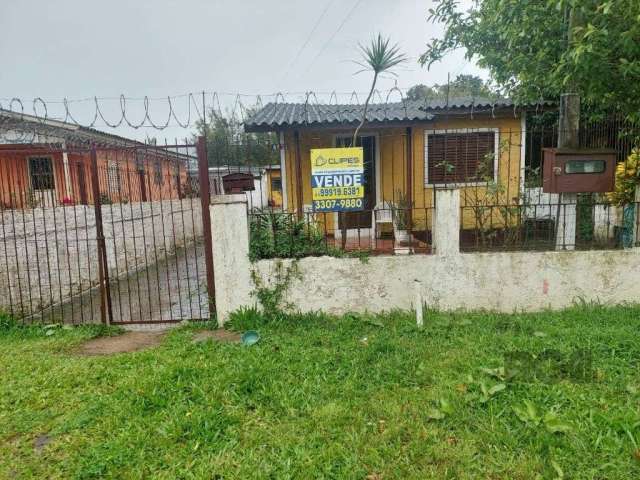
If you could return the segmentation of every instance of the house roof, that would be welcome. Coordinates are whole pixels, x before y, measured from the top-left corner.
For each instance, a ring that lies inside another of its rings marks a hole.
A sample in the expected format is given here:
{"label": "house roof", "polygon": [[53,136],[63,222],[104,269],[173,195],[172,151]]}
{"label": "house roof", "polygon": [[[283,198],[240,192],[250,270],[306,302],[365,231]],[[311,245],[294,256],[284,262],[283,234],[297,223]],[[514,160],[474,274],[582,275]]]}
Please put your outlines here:
{"label": "house roof", "polygon": [[268,166],[260,166],[238,165],[224,165],[220,166],[209,167],[209,175],[218,176],[222,177],[226,175],[239,173],[250,174],[254,176],[254,178],[259,178]]}
{"label": "house roof", "polygon": [[[361,121],[364,105],[337,104],[294,103],[268,103],[244,123],[245,131],[268,131],[299,126],[311,127],[316,126],[335,126],[355,124]],[[518,105],[508,98],[460,97],[447,100],[437,99],[426,99],[422,101],[415,101],[407,100],[402,102],[370,104],[367,110],[366,123],[401,123],[433,120],[439,115],[461,113],[466,114],[474,112],[490,112],[524,106]],[[551,102],[543,102],[544,106],[551,105]]]}
{"label": "house roof", "polygon": [[124,137],[100,131],[95,129],[53,119],[41,117],[0,109],[0,143],[28,144],[33,143],[57,143],[64,142],[70,145],[79,146],[87,146],[93,144],[100,146],[126,146],[145,145],[144,143]]}
{"label": "house roof", "polygon": [[[154,147],[142,142],[121,136],[100,131],[95,129],[57,120],[46,118],[0,109],[0,144],[17,145],[27,145],[42,144],[47,145],[64,143],[66,148],[70,149],[77,148],[86,148],[94,145],[99,148],[124,147],[141,147],[152,151]],[[174,148],[163,149],[161,153],[192,164],[196,159],[192,152],[193,148],[188,145],[178,151]],[[162,145],[157,148],[162,149]]]}

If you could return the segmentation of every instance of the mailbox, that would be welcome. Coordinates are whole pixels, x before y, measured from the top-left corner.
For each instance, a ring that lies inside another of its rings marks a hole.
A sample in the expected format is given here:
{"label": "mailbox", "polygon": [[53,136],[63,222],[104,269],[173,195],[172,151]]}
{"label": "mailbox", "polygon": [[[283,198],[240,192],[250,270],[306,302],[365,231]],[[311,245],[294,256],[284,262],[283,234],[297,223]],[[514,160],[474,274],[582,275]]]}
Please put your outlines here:
{"label": "mailbox", "polygon": [[545,148],[544,152],[543,165],[543,191],[547,193],[583,193],[598,192],[603,193],[613,191],[615,182],[616,154],[614,150],[571,149],[563,148]]}
{"label": "mailbox", "polygon": [[250,173],[244,173],[239,172],[235,173],[231,173],[223,176],[222,179],[225,194],[233,194],[246,192],[255,190],[254,179],[253,175]]}

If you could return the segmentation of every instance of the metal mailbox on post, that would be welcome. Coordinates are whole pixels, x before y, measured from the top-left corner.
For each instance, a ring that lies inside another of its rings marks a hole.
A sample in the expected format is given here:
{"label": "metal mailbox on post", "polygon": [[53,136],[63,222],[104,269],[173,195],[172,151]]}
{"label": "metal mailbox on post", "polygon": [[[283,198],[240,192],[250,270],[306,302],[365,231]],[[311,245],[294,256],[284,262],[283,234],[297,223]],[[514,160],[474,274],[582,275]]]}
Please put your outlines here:
{"label": "metal mailbox on post", "polygon": [[612,150],[574,149],[561,148],[545,148],[543,166],[543,191],[547,193],[603,193],[613,191],[615,182],[616,152]]}

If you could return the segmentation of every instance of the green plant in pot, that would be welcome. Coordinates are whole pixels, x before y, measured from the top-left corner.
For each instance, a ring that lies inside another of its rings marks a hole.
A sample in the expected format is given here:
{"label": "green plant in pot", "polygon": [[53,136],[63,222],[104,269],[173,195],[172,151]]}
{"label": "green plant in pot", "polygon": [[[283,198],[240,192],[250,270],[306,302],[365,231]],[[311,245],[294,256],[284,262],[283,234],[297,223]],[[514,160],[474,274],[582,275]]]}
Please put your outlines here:
{"label": "green plant in pot", "polygon": [[393,220],[394,230],[394,236],[397,243],[408,243],[410,239],[409,231],[413,229],[412,214],[413,202],[408,198],[404,192],[397,191],[397,203],[390,205]]}

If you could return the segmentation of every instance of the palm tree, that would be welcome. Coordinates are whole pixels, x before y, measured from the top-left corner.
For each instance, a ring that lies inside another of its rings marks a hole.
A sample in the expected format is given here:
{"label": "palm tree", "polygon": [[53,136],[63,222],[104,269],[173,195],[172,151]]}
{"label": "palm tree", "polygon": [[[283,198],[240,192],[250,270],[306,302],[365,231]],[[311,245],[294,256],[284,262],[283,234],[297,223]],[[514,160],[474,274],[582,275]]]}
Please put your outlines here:
{"label": "palm tree", "polygon": [[370,90],[365,102],[361,121],[354,133],[352,145],[356,146],[357,135],[365,122],[369,104],[373,95],[378,78],[382,73],[388,73],[395,75],[392,69],[408,60],[406,56],[400,52],[400,47],[396,44],[390,45],[390,38],[385,38],[379,33],[376,37],[372,39],[370,44],[366,46],[360,44],[359,46],[362,56],[362,61],[356,63],[364,68],[359,73],[363,71],[373,71],[374,74]]}
{"label": "palm tree", "polygon": [[[392,71],[393,68],[407,61],[407,57],[401,53],[398,44],[391,45],[389,37],[385,39],[380,33],[371,40],[370,44],[366,46],[359,44],[359,48],[362,55],[362,60],[356,63],[364,68],[357,73],[365,71],[373,71],[373,78],[370,90],[365,102],[361,120],[354,133],[352,144],[354,148],[357,144],[357,136],[366,121],[366,117],[369,104],[373,95],[378,78],[382,73],[388,73],[395,75]],[[340,212],[341,224],[342,249],[344,250],[346,245],[347,221],[344,212]]]}

